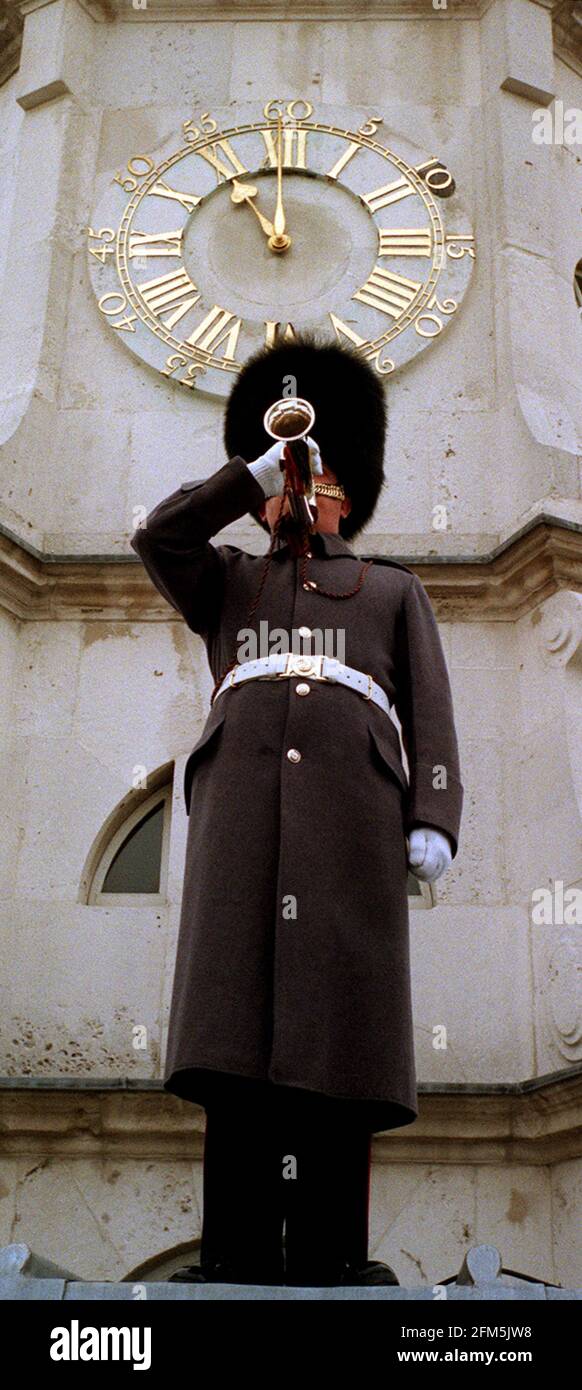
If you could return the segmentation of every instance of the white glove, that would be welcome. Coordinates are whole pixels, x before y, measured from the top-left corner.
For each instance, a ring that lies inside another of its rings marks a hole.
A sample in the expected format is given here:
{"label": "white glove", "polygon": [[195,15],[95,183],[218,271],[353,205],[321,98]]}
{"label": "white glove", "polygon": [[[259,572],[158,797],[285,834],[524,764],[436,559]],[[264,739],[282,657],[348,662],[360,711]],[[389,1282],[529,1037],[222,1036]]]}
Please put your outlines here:
{"label": "white glove", "polygon": [[[277,441],[261,457],[246,465],[263,488],[266,498],[282,495],[284,488],[284,476],[283,455],[286,446],[284,441]],[[309,435],[306,440],[309,447],[309,454],[312,473],[320,475],[324,472],[318,445]]]}
{"label": "white glove", "polygon": [[439,878],[452,862],[452,850],[448,837],[443,833],[431,827],[415,827],[410,833],[408,840],[409,848],[408,863],[411,870],[418,879],[430,883]]}

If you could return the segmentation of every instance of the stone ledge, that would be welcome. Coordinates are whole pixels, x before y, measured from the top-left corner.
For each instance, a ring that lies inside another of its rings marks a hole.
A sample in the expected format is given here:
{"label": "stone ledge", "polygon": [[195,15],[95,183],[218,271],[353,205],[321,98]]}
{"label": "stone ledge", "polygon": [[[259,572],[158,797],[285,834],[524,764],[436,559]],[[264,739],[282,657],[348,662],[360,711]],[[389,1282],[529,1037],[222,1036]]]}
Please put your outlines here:
{"label": "stone ledge", "polygon": [[582,1289],[566,1290],[557,1286],[534,1282],[503,1268],[499,1250],[493,1245],[479,1245],[468,1250],[456,1279],[441,1285],[366,1287],[331,1287],[323,1288],[220,1284],[171,1284],[167,1282],[149,1282],[132,1278],[124,1281],[81,1281],[68,1271],[39,1257],[24,1242],[0,1248],[0,1300],[97,1301],[105,1300],[135,1302],[135,1289],[146,1293],[146,1301],[417,1301],[434,1302],[436,1288],[446,1289],[446,1301],[527,1301],[582,1300]]}
{"label": "stone ledge", "polygon": [[[392,555],[388,557],[408,565],[424,583],[438,618],[445,620],[516,620],[562,588],[582,592],[582,524],[542,512],[484,555]],[[0,523],[0,606],[19,620],[40,621],[184,621],[155,589],[137,555],[72,555],[42,554]],[[361,559],[375,558],[366,553]]]}
{"label": "stone ledge", "polygon": [[[126,1078],[25,1077],[0,1079],[0,1154],[7,1158],[22,1155],[82,1157],[97,1155],[106,1157],[199,1161],[203,1156],[205,1116],[202,1108],[165,1092],[161,1081]],[[413,1124],[373,1136],[373,1159],[375,1163],[508,1164],[549,1165],[582,1156],[582,1062],[558,1072],[517,1083],[419,1084],[419,1116]]]}

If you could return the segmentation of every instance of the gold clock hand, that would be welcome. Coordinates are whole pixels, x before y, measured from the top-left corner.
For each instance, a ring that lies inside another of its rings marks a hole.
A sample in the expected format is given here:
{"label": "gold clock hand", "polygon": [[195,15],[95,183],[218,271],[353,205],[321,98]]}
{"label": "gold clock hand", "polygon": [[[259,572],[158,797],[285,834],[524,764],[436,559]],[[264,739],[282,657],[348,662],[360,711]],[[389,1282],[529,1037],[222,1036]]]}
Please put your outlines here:
{"label": "gold clock hand", "polygon": [[255,186],[242,184],[239,180],[233,178],[232,183],[231,201],[237,206],[245,202],[251,207],[257,218],[265,234],[270,237],[276,233],[273,225],[260,211],[254,204],[253,199],[258,194],[258,190]]}
{"label": "gold clock hand", "polygon": [[268,242],[269,248],[278,253],[286,251],[291,244],[291,238],[285,233],[285,217],[282,198],[282,120],[279,112],[278,118],[277,141],[277,199],[274,217],[274,231]]}

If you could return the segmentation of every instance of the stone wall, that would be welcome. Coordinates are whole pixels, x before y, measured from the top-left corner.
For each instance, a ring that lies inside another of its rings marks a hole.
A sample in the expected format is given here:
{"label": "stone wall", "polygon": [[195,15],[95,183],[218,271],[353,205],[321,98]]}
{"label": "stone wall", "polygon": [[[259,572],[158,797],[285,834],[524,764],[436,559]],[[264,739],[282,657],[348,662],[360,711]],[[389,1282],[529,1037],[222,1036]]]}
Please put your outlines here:
{"label": "stone wall", "polygon": [[[202,644],[155,595],[128,548],[135,506],[150,507],[186,478],[205,477],[223,462],[220,403],[183,392],[125,352],[99,318],[89,282],[85,229],[107,183],[137,149],[155,153],[191,110],[297,92],[319,107],[352,105],[384,115],[384,128],[430,149],[452,168],[477,237],[478,260],[461,314],[439,341],[389,381],[385,496],[357,552],[392,554],[417,567],[437,610],[454,691],[466,796],[459,857],[434,892],[435,907],[411,915],[418,1079],[442,1092],[439,1149],[420,1170],[377,1146],[372,1252],[428,1282],[458,1268],[465,1235],[500,1245],[510,1267],[579,1287],[581,1250],[571,1223],[582,1171],[575,1106],[570,1145],[514,1167],[502,1148],[482,1162],[479,1136],[447,1132],[448,1087],[482,1085],[485,1123],[495,1124],[491,1087],[576,1067],[582,1060],[580,926],[537,926],[532,920],[532,892],[557,882],[582,888],[579,640],[582,418],[582,331],[571,280],[582,251],[579,214],[582,147],[534,144],[531,115],[554,100],[582,108],[582,67],[564,38],[554,54],[551,7],[515,0],[433,9],[430,4],[388,5],[338,18],[341,7],[307,5],[292,19],[255,7],[149,6],[145,9],[27,2],[20,67],[0,86],[0,276],[3,310],[0,345],[1,794],[7,825],[0,842],[3,977],[10,979],[0,1070],[8,1077],[151,1080],[160,1076],[174,960],[186,832],[182,787],[183,764],[206,718],[211,685]],[[200,1154],[125,1159],[121,1208],[114,1198],[116,1159],[49,1147],[31,1186],[28,1170],[38,1160],[18,1124],[16,1146],[6,1151],[3,1240],[22,1239],[88,1277],[121,1277],[140,1262],[199,1234]],[[86,902],[83,877],[109,818],[127,797],[136,763],[151,773],[175,762],[166,901],[108,908]],[[265,538],[247,517],[220,538],[259,552]],[[65,1250],[60,1217],[79,1210],[78,1191],[93,1213],[85,1229],[74,1224]],[[128,1249],[109,1235],[122,1213],[134,1233]],[[450,1046],[435,1051],[432,1029],[445,1022]],[[433,507],[447,506],[447,531],[432,529]],[[146,1049],[132,1046],[135,1023],[146,1028]],[[561,6],[561,33],[574,33]]]}

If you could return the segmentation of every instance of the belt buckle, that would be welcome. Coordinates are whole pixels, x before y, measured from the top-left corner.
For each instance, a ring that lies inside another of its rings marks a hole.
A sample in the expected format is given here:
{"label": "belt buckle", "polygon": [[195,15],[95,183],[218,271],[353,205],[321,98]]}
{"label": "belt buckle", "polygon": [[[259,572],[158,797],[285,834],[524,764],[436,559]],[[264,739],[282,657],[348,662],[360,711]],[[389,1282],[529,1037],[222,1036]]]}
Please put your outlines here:
{"label": "belt buckle", "polygon": [[319,655],[311,656],[294,653],[288,653],[283,676],[293,676],[310,677],[316,679],[324,680],[327,678],[323,674],[323,665],[324,655]]}

